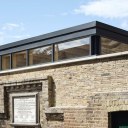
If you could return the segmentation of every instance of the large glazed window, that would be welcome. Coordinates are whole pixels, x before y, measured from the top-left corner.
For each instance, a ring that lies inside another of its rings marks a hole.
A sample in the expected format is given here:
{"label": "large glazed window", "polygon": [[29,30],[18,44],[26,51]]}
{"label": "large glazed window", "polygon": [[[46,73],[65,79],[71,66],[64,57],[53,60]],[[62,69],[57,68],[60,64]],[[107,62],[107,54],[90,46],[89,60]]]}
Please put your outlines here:
{"label": "large glazed window", "polygon": [[10,55],[5,55],[3,56],[2,57],[2,70],[10,69]]}
{"label": "large glazed window", "polygon": [[29,53],[29,65],[31,65],[43,63],[51,62],[52,54],[52,46],[47,46],[43,47],[30,50]]}
{"label": "large glazed window", "polygon": [[90,38],[88,37],[86,38],[80,39],[72,41],[62,43],[56,44],[55,45],[55,50],[54,50],[55,52],[54,57],[55,61],[66,59],[74,58],[78,57],[87,56],[90,54]]}
{"label": "large glazed window", "polygon": [[13,68],[23,67],[26,66],[26,51],[22,51],[24,52],[19,52],[12,54],[12,59],[13,65],[12,63]]}
{"label": "large glazed window", "polygon": [[107,38],[101,37],[101,54],[107,54],[119,52],[128,51],[128,44],[123,43],[121,42],[115,41]]}

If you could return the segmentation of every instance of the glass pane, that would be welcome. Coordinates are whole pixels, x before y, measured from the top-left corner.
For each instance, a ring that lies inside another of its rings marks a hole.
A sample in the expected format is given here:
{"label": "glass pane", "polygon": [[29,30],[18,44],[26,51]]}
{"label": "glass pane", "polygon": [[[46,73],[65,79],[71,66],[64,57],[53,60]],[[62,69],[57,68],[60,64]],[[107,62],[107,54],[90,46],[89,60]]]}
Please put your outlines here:
{"label": "glass pane", "polygon": [[10,55],[4,55],[6,56],[2,56],[2,70],[10,69]]}
{"label": "glass pane", "polygon": [[101,37],[101,54],[107,54],[119,52],[128,51],[128,44],[123,43],[121,42],[115,41],[107,38]]}
{"label": "glass pane", "polygon": [[80,57],[84,56],[88,56],[90,52],[90,44],[89,37],[87,38],[81,39],[68,42],[57,44],[55,44],[55,53],[54,57],[56,61],[66,59]]}
{"label": "glass pane", "polygon": [[13,68],[22,67],[26,66],[26,51],[22,51],[24,52],[18,52],[13,54],[12,56]]}
{"label": "glass pane", "polygon": [[33,49],[29,51],[29,64],[31,65],[43,63],[51,62],[52,54],[52,46],[48,46],[44,47]]}

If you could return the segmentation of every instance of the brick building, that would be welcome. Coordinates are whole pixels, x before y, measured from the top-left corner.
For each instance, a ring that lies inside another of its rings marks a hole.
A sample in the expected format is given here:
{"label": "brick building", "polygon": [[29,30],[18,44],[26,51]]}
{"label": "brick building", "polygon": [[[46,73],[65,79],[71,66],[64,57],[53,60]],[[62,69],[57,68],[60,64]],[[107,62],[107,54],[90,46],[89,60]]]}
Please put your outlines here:
{"label": "brick building", "polygon": [[95,21],[85,24],[50,33],[43,35],[31,38],[0,46],[0,128],[40,128],[121,128],[128,127],[128,54],[128,31],[123,30],[100,22]]}

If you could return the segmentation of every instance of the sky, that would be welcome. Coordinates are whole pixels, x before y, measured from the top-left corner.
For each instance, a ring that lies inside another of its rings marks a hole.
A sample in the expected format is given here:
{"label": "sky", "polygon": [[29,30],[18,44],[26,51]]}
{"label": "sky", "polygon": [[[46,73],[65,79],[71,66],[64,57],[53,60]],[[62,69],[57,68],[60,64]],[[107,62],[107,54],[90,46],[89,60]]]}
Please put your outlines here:
{"label": "sky", "polygon": [[78,25],[93,21],[98,21],[112,25],[123,29],[128,30],[128,0],[0,0],[0,45],[2,45],[20,40],[40,35],[52,32],[58,30]]}

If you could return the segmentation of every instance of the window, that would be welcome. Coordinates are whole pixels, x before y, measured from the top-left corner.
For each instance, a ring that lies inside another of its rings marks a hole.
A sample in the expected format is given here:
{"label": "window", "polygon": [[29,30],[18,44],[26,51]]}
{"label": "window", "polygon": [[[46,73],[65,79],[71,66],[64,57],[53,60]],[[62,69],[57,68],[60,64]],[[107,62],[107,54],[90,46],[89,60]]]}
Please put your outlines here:
{"label": "window", "polygon": [[101,54],[106,54],[115,53],[119,52],[128,51],[128,44],[127,44],[120,42],[112,40],[107,38],[101,37]]}
{"label": "window", "polygon": [[43,47],[30,50],[29,51],[29,65],[31,65],[43,63],[51,62],[52,58],[51,60],[52,56],[52,46],[47,46]]}
{"label": "window", "polygon": [[89,42],[90,38],[88,36],[87,38],[81,39],[76,40],[63,43],[55,44],[55,50],[54,50],[55,52],[54,57],[55,61],[66,59],[80,57],[84,56],[88,56],[90,53],[90,40]]}
{"label": "window", "polygon": [[19,52],[12,54],[12,58],[13,66],[12,64],[13,68],[23,67],[26,66],[26,51],[22,51],[24,52]]}
{"label": "window", "polygon": [[10,55],[5,55],[3,56],[2,57],[2,70],[10,69]]}
{"label": "window", "polygon": [[108,121],[108,126],[109,124],[108,128],[128,128],[128,111],[114,111],[116,112],[112,112],[108,113],[108,118],[109,116]]}

